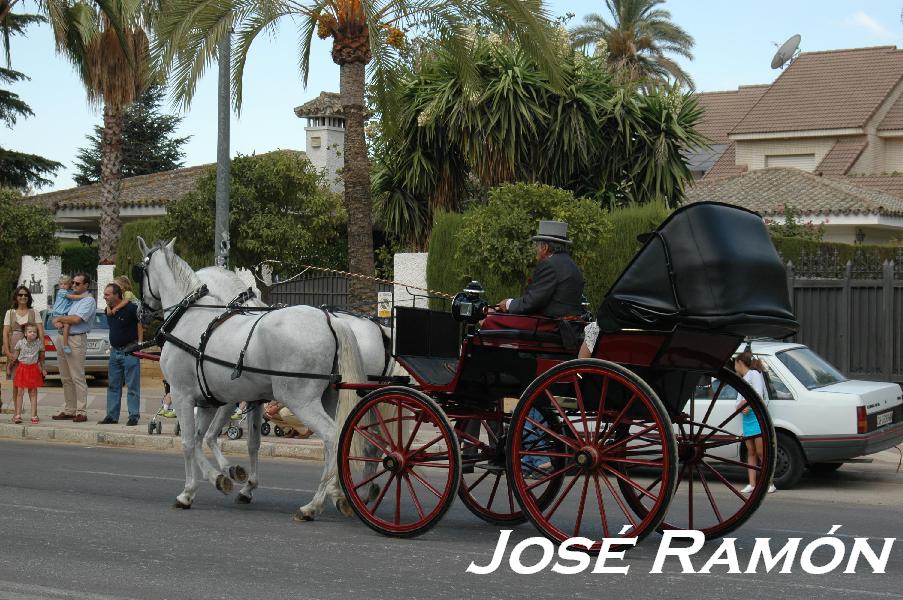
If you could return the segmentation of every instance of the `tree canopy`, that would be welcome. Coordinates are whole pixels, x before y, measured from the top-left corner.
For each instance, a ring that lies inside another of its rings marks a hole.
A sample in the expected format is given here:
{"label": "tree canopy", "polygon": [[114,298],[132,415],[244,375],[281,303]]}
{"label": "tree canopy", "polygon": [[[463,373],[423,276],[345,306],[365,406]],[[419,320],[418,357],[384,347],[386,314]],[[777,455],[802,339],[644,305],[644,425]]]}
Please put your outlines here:
{"label": "tree canopy", "polygon": [[[516,43],[492,33],[477,43],[472,61],[479,74],[478,84],[469,87],[455,61],[439,46],[422,54],[401,78],[395,98],[398,117],[393,129],[381,132],[375,154],[374,192],[379,216],[388,232],[422,246],[427,237],[434,210],[459,210],[473,185],[486,189],[504,182],[518,181],[544,183],[569,190],[577,196],[591,197],[606,207],[662,200],[674,206],[681,201],[685,184],[692,179],[681,152],[703,145],[704,137],[694,128],[703,114],[695,99],[675,85],[646,91],[634,83],[615,79],[604,59],[567,51],[561,61],[565,84],[558,86],[549,81]],[[565,33],[561,32],[560,44],[570,45]]]}
{"label": "tree canopy", "polygon": [[[231,248],[230,261],[233,267],[250,269],[261,279],[265,273],[260,263],[265,260],[279,261],[278,272],[291,274],[300,269],[299,265],[328,261],[347,217],[339,196],[325,188],[321,177],[307,159],[293,152],[276,151],[258,156],[239,156],[232,160],[230,171],[231,190],[230,223]],[[215,169],[211,170],[198,181],[195,191],[167,204],[166,235],[176,237],[196,254],[205,254],[213,247],[215,204]]]}
{"label": "tree canopy", "polygon": [[23,255],[46,257],[58,254],[58,242],[54,235],[56,228],[52,212],[47,208],[39,205],[26,203],[20,191],[0,187],[0,298],[5,300],[7,292],[16,285],[20,266],[20,260]]}
{"label": "tree canopy", "polygon": [[[57,162],[38,155],[14,151],[0,146],[0,187],[9,187],[18,189],[39,188],[53,183],[49,177],[55,174],[63,165]],[[11,37],[24,34],[27,25],[42,21],[39,16],[6,12],[0,19],[0,36],[5,57],[6,67],[0,67],[0,86],[30,79],[24,73],[11,69]],[[35,116],[28,104],[16,94],[9,90],[0,88],[0,120],[9,128],[14,127],[19,119]]]}
{"label": "tree canopy", "polygon": [[[124,178],[170,170],[184,166],[184,152],[182,148],[191,136],[176,137],[176,131],[183,118],[163,113],[161,107],[165,93],[161,86],[151,86],[126,111],[122,139],[122,158],[121,173]],[[75,167],[74,181],[80,186],[99,182],[101,177],[101,146],[102,126],[96,125],[93,135],[86,136],[88,145],[78,151]]]}

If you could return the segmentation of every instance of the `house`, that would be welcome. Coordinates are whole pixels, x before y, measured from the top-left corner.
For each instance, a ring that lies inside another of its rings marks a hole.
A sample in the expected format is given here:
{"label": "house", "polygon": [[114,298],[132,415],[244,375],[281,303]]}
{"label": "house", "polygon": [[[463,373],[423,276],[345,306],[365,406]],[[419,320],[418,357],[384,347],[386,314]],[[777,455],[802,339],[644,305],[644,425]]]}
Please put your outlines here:
{"label": "house", "polygon": [[[717,199],[760,208],[779,221],[784,218],[774,203],[791,204],[801,211],[804,220],[825,225],[827,239],[846,242],[891,243],[903,239],[903,227],[897,202],[903,195],[903,50],[890,46],[801,53],[771,85],[742,87],[735,91],[702,93],[696,96],[705,113],[700,128],[711,141],[712,149],[706,161],[695,152],[696,175],[702,174],[688,195],[689,200]],[[755,172],[776,169],[772,174],[752,177]],[[787,169],[798,170],[811,176],[798,176]],[[725,179],[735,179],[730,183],[714,184]],[[773,186],[785,186],[780,192]]]}
{"label": "house", "polygon": [[[295,116],[307,119],[305,152],[294,150],[278,150],[296,153],[309,159],[315,168],[322,171],[330,188],[338,192],[342,191],[341,172],[344,151],[344,120],[338,94],[323,91],[318,97],[294,109]],[[120,202],[120,216],[123,222],[145,218],[165,216],[167,203],[171,199],[180,197],[192,190],[200,177],[209,170],[215,168],[215,163],[211,163],[122,179]],[[99,183],[34,195],[27,201],[45,205],[53,211],[56,223],[61,227],[60,237],[99,236],[101,195]]]}

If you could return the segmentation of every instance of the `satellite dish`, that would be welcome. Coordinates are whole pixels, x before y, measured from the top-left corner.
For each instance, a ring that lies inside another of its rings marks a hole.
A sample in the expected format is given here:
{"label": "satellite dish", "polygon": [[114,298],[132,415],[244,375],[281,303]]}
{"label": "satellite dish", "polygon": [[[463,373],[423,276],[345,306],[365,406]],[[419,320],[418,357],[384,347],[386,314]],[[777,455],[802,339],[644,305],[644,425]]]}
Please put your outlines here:
{"label": "satellite dish", "polygon": [[774,69],[782,68],[792,62],[799,55],[799,46],[801,39],[801,35],[797,34],[789,38],[776,52],[771,62],[771,68]]}

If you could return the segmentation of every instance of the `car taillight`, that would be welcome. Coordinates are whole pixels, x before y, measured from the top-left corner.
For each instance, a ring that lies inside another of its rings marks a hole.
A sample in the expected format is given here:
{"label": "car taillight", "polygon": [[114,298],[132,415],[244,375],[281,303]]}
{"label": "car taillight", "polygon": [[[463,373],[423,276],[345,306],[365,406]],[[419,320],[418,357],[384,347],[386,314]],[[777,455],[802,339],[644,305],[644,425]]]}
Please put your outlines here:
{"label": "car taillight", "polygon": [[857,406],[857,433],[862,434],[867,433],[868,429],[866,410],[866,406]]}
{"label": "car taillight", "polygon": [[50,351],[55,352],[56,350],[55,346],[52,341],[49,335],[45,335],[44,338],[44,350],[46,351]]}

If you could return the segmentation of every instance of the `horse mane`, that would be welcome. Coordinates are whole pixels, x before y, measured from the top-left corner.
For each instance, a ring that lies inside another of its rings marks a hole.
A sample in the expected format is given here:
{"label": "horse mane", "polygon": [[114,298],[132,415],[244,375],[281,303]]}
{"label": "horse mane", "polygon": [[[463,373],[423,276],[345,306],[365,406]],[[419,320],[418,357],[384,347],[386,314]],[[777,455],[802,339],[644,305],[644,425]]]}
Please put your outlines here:
{"label": "horse mane", "polygon": [[154,247],[162,249],[168,266],[171,270],[176,281],[191,290],[199,288],[202,283],[195,273],[191,266],[167,247],[167,242],[159,240],[155,242]]}

